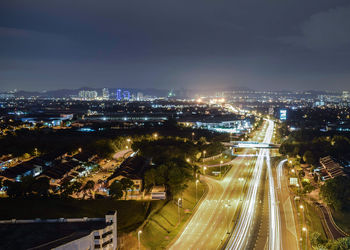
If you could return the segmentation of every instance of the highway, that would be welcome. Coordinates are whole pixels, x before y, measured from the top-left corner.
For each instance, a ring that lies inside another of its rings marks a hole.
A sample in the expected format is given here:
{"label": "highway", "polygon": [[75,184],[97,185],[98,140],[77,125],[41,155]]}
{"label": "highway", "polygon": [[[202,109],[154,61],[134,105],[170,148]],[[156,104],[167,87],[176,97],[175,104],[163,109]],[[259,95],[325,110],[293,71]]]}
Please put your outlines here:
{"label": "highway", "polygon": [[[268,149],[260,149],[248,190],[243,203],[241,212],[236,225],[226,246],[226,249],[242,249],[253,248],[252,243],[255,241],[253,231],[257,226],[257,207],[262,200],[258,201],[259,189],[262,189],[264,185],[261,185],[264,167],[264,159],[266,158],[268,167],[269,185],[269,193],[270,197],[269,202],[270,219],[269,224],[269,249],[280,249],[281,244],[280,229],[280,221],[278,209],[275,196],[274,183],[271,172],[270,173],[271,167],[269,166],[270,158]],[[273,135],[274,122],[268,119],[268,126],[263,143],[270,143]]]}
{"label": "highway", "polygon": [[[238,157],[229,163],[233,165],[227,173],[225,177],[220,181],[209,177],[201,176],[201,179],[207,183],[209,188],[207,195],[198,207],[196,212],[176,240],[170,247],[170,249],[218,249],[224,242],[234,226],[235,221],[233,220],[238,210],[246,203],[244,197],[244,191],[249,184],[251,179],[256,173],[256,157]],[[268,138],[272,137],[273,127],[273,122],[267,129]],[[257,156],[260,162],[258,165],[262,168],[264,155],[262,154]]]}
{"label": "highway", "polygon": [[[279,250],[282,246],[281,225],[280,211],[277,194],[275,188],[275,182],[271,166],[269,149],[260,149],[256,157],[237,157],[231,163],[233,166],[221,181],[201,175],[201,179],[207,183],[209,188],[207,195],[199,206],[196,212],[176,240],[170,247],[170,249],[215,249],[225,246],[226,249],[249,249],[253,248],[258,238],[257,232],[258,225],[262,215],[259,211],[263,205],[264,193],[269,196],[268,201],[268,214],[264,217],[268,222],[269,238],[267,242],[266,248]],[[273,135],[274,125],[274,121],[266,120],[268,125],[264,127],[265,133],[263,143],[270,143]],[[269,182],[263,182],[265,176],[268,177]]]}
{"label": "highway", "polygon": [[244,184],[243,177],[249,175],[249,171],[254,164],[254,159],[250,158],[251,164],[246,165],[247,161],[244,157],[238,157],[232,162],[233,166],[228,172],[224,178],[220,181],[207,177],[201,176],[202,180],[208,184],[209,188],[208,192],[205,198],[199,206],[196,212],[178,238],[170,248],[171,249],[217,249],[222,243],[228,232],[233,226],[233,218],[239,204]]}

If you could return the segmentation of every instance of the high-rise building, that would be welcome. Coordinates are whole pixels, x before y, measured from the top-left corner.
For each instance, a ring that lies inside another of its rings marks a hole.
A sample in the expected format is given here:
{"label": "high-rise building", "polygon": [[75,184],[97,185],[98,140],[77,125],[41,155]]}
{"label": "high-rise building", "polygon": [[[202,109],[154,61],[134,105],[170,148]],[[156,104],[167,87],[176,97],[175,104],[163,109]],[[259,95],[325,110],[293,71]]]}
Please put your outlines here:
{"label": "high-rise building", "polygon": [[342,99],[345,101],[349,101],[350,99],[350,95],[349,91],[343,91],[342,94]]}
{"label": "high-rise building", "polygon": [[117,89],[116,96],[116,98],[119,102],[122,98],[122,90],[121,89]]}
{"label": "high-rise building", "polygon": [[280,120],[283,121],[287,120],[287,110],[285,109],[281,109],[280,112]]}
{"label": "high-rise building", "polygon": [[137,98],[136,96],[137,101],[142,101],[143,99],[143,93],[141,92],[137,92]]}
{"label": "high-rise building", "polygon": [[130,91],[125,90],[124,92],[123,90],[123,99],[129,101],[130,99]]}
{"label": "high-rise building", "polygon": [[108,88],[103,88],[102,92],[102,96],[104,100],[109,100],[109,92]]}

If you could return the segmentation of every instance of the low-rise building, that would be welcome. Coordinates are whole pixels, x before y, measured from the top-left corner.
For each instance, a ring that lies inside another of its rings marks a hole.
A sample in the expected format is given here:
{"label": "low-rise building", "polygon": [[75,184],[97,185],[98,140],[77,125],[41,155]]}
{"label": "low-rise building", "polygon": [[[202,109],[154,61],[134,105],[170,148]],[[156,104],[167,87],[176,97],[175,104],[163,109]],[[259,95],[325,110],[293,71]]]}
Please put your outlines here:
{"label": "low-rise building", "polygon": [[124,178],[127,178],[133,181],[133,187],[129,190],[128,191],[128,197],[136,199],[141,198],[143,186],[143,176],[145,167],[148,165],[148,161],[145,159],[139,156],[132,155],[123,162],[114,172],[111,176],[107,178],[107,182],[108,186],[116,180],[118,181]]}
{"label": "low-rise building", "polygon": [[[16,219],[0,221],[0,224],[5,235],[3,235],[3,239],[7,241],[6,248],[11,249],[15,249],[19,244],[22,249],[47,249],[68,250],[73,249],[78,250],[109,249],[113,250],[117,249],[117,211],[113,211],[106,214],[104,218],[78,218],[64,219],[66,218],[50,219],[16,220]],[[21,237],[16,242],[12,241],[13,237],[11,235],[16,232],[17,237]],[[0,243],[0,248],[6,246]]]}
{"label": "low-rise building", "polygon": [[164,185],[162,186],[153,186],[151,192],[151,199],[154,200],[165,200],[166,198],[166,189]]}
{"label": "low-rise building", "polygon": [[[52,167],[47,168],[40,177],[46,177],[50,179],[50,185],[55,185],[57,186],[63,183],[66,178],[70,178],[70,172],[71,174],[72,172],[80,167],[80,163],[76,161],[71,161],[67,162],[62,162],[52,166]],[[75,176],[71,176],[72,177],[69,181],[75,178],[73,177]]]}
{"label": "low-rise building", "polygon": [[322,180],[326,180],[332,178],[334,178],[338,176],[342,176],[345,175],[343,168],[340,164],[334,161],[330,156],[325,156],[327,157],[320,158],[320,164],[321,164],[323,168],[321,171],[323,174],[323,176],[321,172]]}
{"label": "low-rise building", "polygon": [[41,174],[43,171],[44,166],[39,162],[33,159],[33,160],[28,161],[7,169],[1,172],[0,171],[0,176],[2,176],[6,179],[13,181],[21,181],[21,178],[25,176],[30,176],[35,177]]}

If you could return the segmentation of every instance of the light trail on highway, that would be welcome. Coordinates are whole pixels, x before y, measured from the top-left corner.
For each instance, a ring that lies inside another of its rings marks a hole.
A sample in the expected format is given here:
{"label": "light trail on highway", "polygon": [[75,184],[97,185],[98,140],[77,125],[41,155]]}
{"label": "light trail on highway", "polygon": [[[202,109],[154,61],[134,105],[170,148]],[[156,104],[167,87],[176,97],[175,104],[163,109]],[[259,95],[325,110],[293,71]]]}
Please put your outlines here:
{"label": "light trail on highway", "polygon": [[[246,196],[245,201],[242,205],[242,210],[240,216],[226,247],[226,249],[245,249],[250,240],[250,236],[252,228],[254,221],[255,212],[255,207],[257,203],[257,197],[258,191],[260,184],[263,171],[264,161],[265,155],[269,157],[269,153],[267,149],[260,149],[258,156],[252,176],[250,185]],[[263,143],[270,143],[272,138],[274,126],[274,122],[268,119],[268,128],[267,128]],[[274,242],[269,244],[271,248],[271,244],[276,245],[279,240],[279,230],[275,230],[272,237]],[[271,216],[270,218],[271,222],[270,227],[278,221],[278,217],[271,220]],[[270,187],[270,189],[275,187]]]}
{"label": "light trail on highway", "polygon": [[277,167],[277,179],[278,189],[281,189],[281,180],[283,173],[283,167],[284,163],[288,160],[286,159],[281,161],[280,161]]}
{"label": "light trail on highway", "polygon": [[267,169],[269,180],[269,216],[270,220],[269,229],[269,249],[277,250],[281,249],[281,245],[282,241],[281,236],[281,220],[280,215],[279,206],[277,202],[273,176],[271,168],[270,156],[270,152],[268,150],[265,155],[266,157]]}

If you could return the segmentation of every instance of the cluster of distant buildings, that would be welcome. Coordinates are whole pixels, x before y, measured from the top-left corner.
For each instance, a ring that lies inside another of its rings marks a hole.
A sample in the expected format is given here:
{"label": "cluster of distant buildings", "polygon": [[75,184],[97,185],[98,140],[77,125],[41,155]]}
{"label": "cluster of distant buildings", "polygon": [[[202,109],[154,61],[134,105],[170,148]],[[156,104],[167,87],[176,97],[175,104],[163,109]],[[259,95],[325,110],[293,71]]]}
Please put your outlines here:
{"label": "cluster of distant buildings", "polygon": [[350,92],[348,91],[343,91],[341,95],[319,95],[313,105],[315,107],[331,106],[350,107]]}
{"label": "cluster of distant buildings", "polygon": [[[37,178],[45,177],[49,179],[50,185],[54,187],[58,190],[63,183],[69,183],[78,180],[79,178],[88,176],[93,169],[99,164],[95,161],[96,155],[91,156],[90,154],[81,153],[71,156],[66,153],[63,154],[59,153],[53,153],[33,158],[27,161],[23,161],[16,165],[11,167],[8,164],[9,159],[5,157],[1,163],[2,169],[0,172],[0,178],[3,180],[7,180],[20,182],[23,177],[30,176]],[[11,159],[11,161],[19,161],[15,159]]]}
{"label": "cluster of distant buildings", "polygon": [[79,91],[78,95],[78,99],[81,100],[85,101],[100,100],[108,100],[127,101],[143,101],[144,99],[144,95],[142,92],[132,93],[131,94],[130,90],[124,89],[117,89],[115,93],[111,93],[108,88],[103,88],[102,91],[102,95],[99,95],[97,91],[95,90],[83,90]]}

